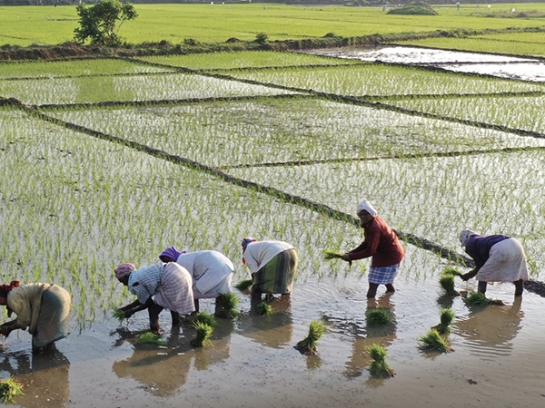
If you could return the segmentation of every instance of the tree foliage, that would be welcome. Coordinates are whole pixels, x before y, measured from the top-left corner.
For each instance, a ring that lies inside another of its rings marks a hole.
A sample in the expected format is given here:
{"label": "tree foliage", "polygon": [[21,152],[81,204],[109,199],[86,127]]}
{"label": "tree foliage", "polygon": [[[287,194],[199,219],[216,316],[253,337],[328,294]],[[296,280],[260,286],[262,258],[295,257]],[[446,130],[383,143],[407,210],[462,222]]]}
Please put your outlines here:
{"label": "tree foliage", "polygon": [[[90,38],[91,44],[113,46],[118,46],[122,43],[122,38],[118,36],[119,30],[124,21],[135,19],[138,15],[132,4],[128,3],[123,4],[118,0],[101,0],[95,5],[88,7],[83,3],[77,6],[77,13],[79,17],[79,23],[80,27],[74,30],[75,35],[74,40],[82,45]],[[119,24],[116,29],[117,22],[121,22]]]}

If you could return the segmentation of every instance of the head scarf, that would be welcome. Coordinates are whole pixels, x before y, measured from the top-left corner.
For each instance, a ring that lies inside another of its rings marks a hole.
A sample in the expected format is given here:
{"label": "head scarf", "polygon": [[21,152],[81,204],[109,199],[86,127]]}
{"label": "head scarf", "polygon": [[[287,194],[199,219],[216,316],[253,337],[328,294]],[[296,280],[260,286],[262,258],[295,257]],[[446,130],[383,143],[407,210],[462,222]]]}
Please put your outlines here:
{"label": "head scarf", "polygon": [[479,235],[477,233],[471,230],[463,230],[460,234],[459,239],[462,246],[465,247],[467,244],[470,238],[475,235]]}
{"label": "head scarf", "polygon": [[[0,297],[3,297],[6,301],[7,303],[7,297],[10,291],[14,288],[19,286],[20,282],[17,280],[13,280],[9,285],[5,284],[0,285]],[[8,317],[12,317],[11,316],[13,312],[7,305],[7,311]]]}
{"label": "head scarf", "polygon": [[118,266],[115,270],[115,275],[118,280],[121,280],[128,275],[133,271],[137,269],[136,268],[133,264],[129,263],[125,263],[127,264],[122,264]]}
{"label": "head scarf", "polygon": [[173,246],[166,248],[159,256],[159,258],[162,262],[164,256],[168,257],[174,260],[176,262],[178,258],[182,253],[186,253],[188,251],[180,251],[178,250]]}
{"label": "head scarf", "polygon": [[242,244],[242,248],[243,252],[245,251],[249,243],[254,242],[256,242],[256,239],[252,237],[246,237],[248,238],[244,238],[241,243]]}
{"label": "head scarf", "polygon": [[357,213],[361,212],[363,210],[367,211],[371,216],[375,217],[377,216],[377,212],[368,200],[364,199],[357,205]]}

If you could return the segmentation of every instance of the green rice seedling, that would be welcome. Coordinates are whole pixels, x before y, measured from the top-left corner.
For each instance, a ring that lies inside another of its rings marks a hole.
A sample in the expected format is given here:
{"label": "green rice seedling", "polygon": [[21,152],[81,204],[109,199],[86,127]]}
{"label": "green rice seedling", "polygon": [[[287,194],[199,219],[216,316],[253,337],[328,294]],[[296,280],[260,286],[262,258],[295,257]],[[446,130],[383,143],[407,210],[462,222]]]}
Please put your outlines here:
{"label": "green rice seedling", "polygon": [[191,322],[194,326],[197,323],[204,323],[211,327],[215,327],[217,324],[217,322],[213,315],[212,315],[205,311],[197,313],[195,316],[192,317]]}
{"label": "green rice seedling", "polygon": [[374,361],[372,362],[369,369],[372,375],[381,378],[387,378],[394,377],[395,373],[388,365],[385,360],[387,353],[386,349],[380,345],[375,343],[367,347],[366,349],[370,356]]}
{"label": "green rice seedling", "polygon": [[113,312],[113,317],[116,318],[119,322],[121,324],[126,317],[126,312],[119,309],[115,308]]}
{"label": "green rice seedling", "polygon": [[316,354],[317,350],[317,341],[322,337],[326,330],[325,326],[323,322],[315,321],[311,321],[308,332],[308,336],[297,344],[295,348],[302,353],[307,354]]}
{"label": "green rice seedling", "polygon": [[262,302],[257,305],[257,313],[264,316],[268,316],[273,313],[273,308],[267,303],[266,302]]}
{"label": "green rice seedling", "polygon": [[392,320],[387,310],[383,309],[371,309],[366,312],[367,325],[372,326],[381,326],[389,324]]}
{"label": "green rice seedling", "polygon": [[461,276],[464,274],[452,266],[447,266],[443,269],[442,274],[443,275]]}
{"label": "green rice seedling", "polygon": [[11,377],[5,380],[0,380],[0,400],[4,403],[14,403],[14,397],[19,395],[23,395],[23,386]]}
{"label": "green rice seedling", "polygon": [[327,260],[338,259],[342,258],[343,254],[341,254],[335,251],[331,250],[324,250],[324,259]]}
{"label": "green rice seedling", "polygon": [[455,315],[453,311],[449,308],[446,308],[441,310],[440,319],[440,324],[434,327],[440,334],[446,334],[450,332],[450,326],[453,321],[455,317]]}
{"label": "green rice seedling", "polygon": [[249,279],[245,280],[243,280],[238,283],[235,287],[242,292],[243,292],[246,290],[250,289],[253,283],[253,280]]}
{"label": "green rice seedling", "polygon": [[444,352],[452,351],[449,343],[447,339],[440,334],[437,329],[431,328],[426,335],[419,337],[418,340],[419,342],[423,343],[423,347],[427,349],[432,349]]}
{"label": "green rice seedling", "polygon": [[136,343],[139,344],[154,344],[163,346],[167,345],[165,341],[161,340],[161,336],[160,334],[149,331],[145,331],[137,337]]}
{"label": "green rice seedling", "polygon": [[459,294],[454,288],[455,286],[454,275],[448,274],[443,273],[440,277],[439,282],[440,286],[444,289],[447,295],[452,296],[458,296]]}
{"label": "green rice seedling", "polygon": [[469,306],[480,305],[504,305],[504,302],[500,300],[494,300],[487,298],[485,294],[481,292],[473,292],[467,296],[464,300],[465,304]]}
{"label": "green rice seedling", "polygon": [[210,343],[210,338],[213,331],[213,327],[212,327],[207,324],[203,322],[197,322],[193,324],[196,331],[196,337],[190,341],[191,346],[196,347],[202,347]]}
{"label": "green rice seedling", "polygon": [[235,294],[231,293],[224,293],[216,298],[216,306],[215,317],[222,318],[232,319],[236,317],[240,314],[236,309],[239,302],[239,298]]}

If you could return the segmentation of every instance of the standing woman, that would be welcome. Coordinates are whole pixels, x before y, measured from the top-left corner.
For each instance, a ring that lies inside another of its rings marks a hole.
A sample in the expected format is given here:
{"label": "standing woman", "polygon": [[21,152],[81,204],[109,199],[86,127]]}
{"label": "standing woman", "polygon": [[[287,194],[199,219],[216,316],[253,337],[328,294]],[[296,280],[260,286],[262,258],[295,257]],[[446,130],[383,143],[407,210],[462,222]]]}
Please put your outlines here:
{"label": "standing woman", "polygon": [[296,249],[290,244],[282,241],[257,241],[252,237],[242,239],[243,264],[247,265],[250,270],[252,278],[252,294],[257,297],[264,293],[269,297],[275,294],[287,295],[291,293],[298,264],[298,257]]}
{"label": "standing woman", "polygon": [[195,307],[195,311],[199,313],[199,299],[210,298],[216,299],[220,294],[232,292],[231,284],[234,271],[234,267],[231,261],[224,255],[219,252],[212,250],[207,250],[191,252],[184,251],[180,252],[174,247],[168,247],[159,256],[160,260],[164,262],[175,262],[180,265],[188,271],[192,277],[193,281],[193,294]]}
{"label": "standing woman", "polygon": [[475,277],[478,281],[478,291],[484,294],[487,288],[487,282],[513,282],[515,286],[515,296],[521,296],[523,292],[523,283],[529,279],[526,257],[523,247],[519,241],[506,235],[480,235],[473,231],[469,230],[463,230],[459,238],[462,246],[465,247],[465,251],[475,262],[475,268],[460,277],[465,281]]}
{"label": "standing woman", "polygon": [[0,285],[0,305],[7,306],[8,317],[15,313],[18,318],[0,325],[1,333],[6,337],[15,329],[27,329],[32,336],[32,348],[34,352],[38,352],[51,345],[56,341],[66,337],[69,333],[69,314],[71,306],[71,295],[63,288],[54,284],[40,283],[31,283],[20,286],[19,281],[13,281],[8,285]]}
{"label": "standing woman", "polygon": [[115,276],[122,284],[128,287],[130,292],[138,297],[136,301],[118,309],[125,312],[125,317],[128,318],[138,311],[148,309],[151,331],[159,332],[159,314],[165,308],[171,311],[173,326],[180,323],[180,314],[185,315],[195,311],[192,288],[192,278],[188,271],[176,263],[159,263],[138,269],[132,264],[121,264],[115,270]]}
{"label": "standing woman", "polygon": [[395,292],[394,283],[398,275],[400,266],[405,254],[405,250],[399,241],[397,235],[387,224],[384,220],[377,215],[377,212],[369,202],[365,199],[357,205],[357,215],[361,222],[361,226],[364,230],[364,241],[356,248],[344,254],[341,258],[348,262],[370,257],[372,258],[370,271],[368,276],[369,284],[369,288],[367,294],[367,298],[375,298],[378,286],[382,284],[386,286],[388,292]]}

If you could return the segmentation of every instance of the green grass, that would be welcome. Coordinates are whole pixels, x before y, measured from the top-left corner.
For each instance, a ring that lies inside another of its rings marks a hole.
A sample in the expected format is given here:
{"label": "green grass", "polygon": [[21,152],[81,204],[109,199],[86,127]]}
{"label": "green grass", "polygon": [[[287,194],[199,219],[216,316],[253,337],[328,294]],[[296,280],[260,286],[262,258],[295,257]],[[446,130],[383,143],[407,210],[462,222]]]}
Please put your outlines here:
{"label": "green grass", "polygon": [[24,394],[23,390],[23,386],[13,378],[10,378],[6,380],[0,380],[0,400],[5,404],[10,403],[14,403],[14,397]]}
{"label": "green grass", "polygon": [[[509,27],[528,27],[542,25],[543,19],[509,18],[489,18],[487,9],[476,13],[474,6],[463,7],[458,11],[454,8],[437,8],[439,16],[398,16],[385,14],[380,8],[361,8],[338,6],[318,6],[304,7],[269,4],[265,12],[261,4],[203,4],[199,5],[171,4],[138,4],[134,6],[139,15],[136,20],[127,22],[120,28],[119,35],[131,43],[166,40],[178,44],[188,37],[202,42],[221,43],[232,37],[248,41],[255,39],[256,33],[265,32],[271,40],[317,38],[331,32],[347,37],[354,36],[415,32],[427,32],[460,28],[474,29],[475,27],[501,29]],[[71,40],[78,21],[75,6],[30,6],[10,7],[0,7],[0,44],[14,44],[26,46],[34,43],[47,44],[56,44]],[[543,10],[544,5],[532,2],[532,8]],[[497,11],[501,10],[503,5],[497,5]],[[503,9],[509,9],[511,5],[504,5]]]}

